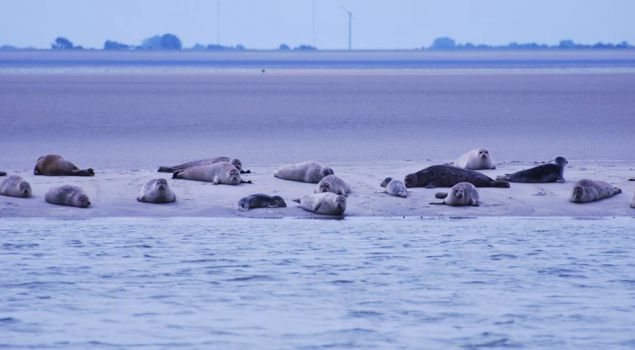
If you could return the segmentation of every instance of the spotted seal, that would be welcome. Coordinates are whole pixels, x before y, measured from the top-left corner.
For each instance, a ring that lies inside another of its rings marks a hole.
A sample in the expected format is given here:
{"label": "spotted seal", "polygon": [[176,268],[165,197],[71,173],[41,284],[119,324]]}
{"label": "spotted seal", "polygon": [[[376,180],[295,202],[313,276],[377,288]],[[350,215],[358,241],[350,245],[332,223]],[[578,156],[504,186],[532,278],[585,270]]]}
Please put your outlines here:
{"label": "spotted seal", "polygon": [[430,203],[433,204],[442,204],[452,206],[479,206],[479,194],[478,190],[475,186],[470,183],[466,182],[462,182],[455,185],[450,189],[449,193],[441,192],[436,194],[435,197],[439,199],[444,199],[443,203]]}
{"label": "spotted seal", "polygon": [[65,186],[53,187],[47,192],[45,196],[45,201],[52,204],[78,207],[83,208],[88,208],[91,204],[89,198],[81,188],[76,186],[64,185]]}
{"label": "spotted seal", "polygon": [[251,209],[260,208],[282,208],[286,207],[286,204],[282,197],[278,196],[271,196],[264,194],[254,194],[243,198],[239,200],[238,205],[239,210],[247,211]]}
{"label": "spotted seal", "polygon": [[564,169],[568,162],[564,157],[556,157],[553,163],[545,164],[511,174],[507,174],[502,176],[498,176],[497,180],[502,181],[506,181],[520,183],[543,183],[558,182],[562,183],[566,181],[563,176]]}
{"label": "spotted seal", "polygon": [[0,195],[13,197],[17,197],[26,198],[31,197],[32,191],[30,184],[21,177],[17,175],[12,175],[0,181]]}
{"label": "spotted seal", "polygon": [[621,189],[613,186],[603,181],[599,181],[586,179],[583,179],[576,182],[571,191],[570,201],[574,203],[588,203],[608,198],[621,193]]}
{"label": "spotted seal", "polygon": [[473,170],[463,169],[450,165],[434,165],[412,174],[408,174],[405,178],[404,182],[406,187],[410,188],[415,187],[424,187],[428,188],[441,187],[451,187],[461,182],[468,182],[477,187],[494,187],[507,188],[510,186],[508,182],[494,180],[487,176]]}
{"label": "spotted seal", "polygon": [[408,196],[408,192],[405,186],[402,181],[396,180],[391,177],[388,177],[381,182],[380,186],[385,188],[385,193],[394,196],[405,198]]}
{"label": "spotted seal", "polygon": [[315,193],[325,192],[329,192],[341,195],[346,195],[351,192],[351,187],[347,184],[340,178],[335,175],[327,175],[319,181],[315,189]]}
{"label": "spotted seal", "polygon": [[324,192],[322,193],[316,193],[305,195],[301,199],[293,201],[300,203],[301,208],[314,213],[326,215],[337,215],[335,216],[343,215],[346,209],[346,197],[342,195],[337,195],[330,192]]}
{"label": "spotted seal", "polygon": [[236,185],[243,183],[251,183],[251,181],[246,181],[242,180],[240,173],[230,162],[220,162],[209,165],[197,166],[184,169],[173,173],[173,179],[183,179],[190,180],[211,182],[215,185],[219,184]]}

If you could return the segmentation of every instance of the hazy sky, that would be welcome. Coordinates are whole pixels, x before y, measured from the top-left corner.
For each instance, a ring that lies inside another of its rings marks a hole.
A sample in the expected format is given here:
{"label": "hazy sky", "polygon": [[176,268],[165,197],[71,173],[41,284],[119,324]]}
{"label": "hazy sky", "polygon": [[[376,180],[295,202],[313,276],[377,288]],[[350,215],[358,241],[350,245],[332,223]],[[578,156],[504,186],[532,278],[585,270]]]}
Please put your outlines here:
{"label": "hazy sky", "polygon": [[[249,48],[276,48],[281,42],[294,46],[304,43],[313,44],[313,7],[315,7],[315,43],[319,48],[344,49],[347,44],[347,16],[341,7],[345,7],[354,13],[353,30],[353,47],[361,49],[408,48],[427,46],[435,37],[450,36],[461,42],[504,44],[513,41],[555,43],[566,37],[586,44],[601,41],[618,42],[624,40],[635,42],[635,0],[365,0],[221,0],[220,38],[223,45],[234,45],[240,43]],[[87,47],[101,47],[106,39],[136,44],[145,38],[154,34],[170,32],[178,35],[187,47],[197,43],[215,43],[217,35],[216,7],[218,1],[192,0],[0,0],[0,43],[21,46],[48,47],[56,36],[66,36],[75,43]]]}

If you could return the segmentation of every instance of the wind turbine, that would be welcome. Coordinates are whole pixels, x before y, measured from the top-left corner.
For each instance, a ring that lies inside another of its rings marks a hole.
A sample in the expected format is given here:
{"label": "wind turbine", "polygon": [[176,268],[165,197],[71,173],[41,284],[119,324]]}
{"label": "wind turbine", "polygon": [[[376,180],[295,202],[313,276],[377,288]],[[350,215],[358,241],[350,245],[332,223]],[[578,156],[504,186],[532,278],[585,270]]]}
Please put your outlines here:
{"label": "wind turbine", "polygon": [[344,7],[342,7],[342,9],[348,16],[348,50],[351,51],[352,49],[352,20],[353,16],[352,12],[348,10]]}

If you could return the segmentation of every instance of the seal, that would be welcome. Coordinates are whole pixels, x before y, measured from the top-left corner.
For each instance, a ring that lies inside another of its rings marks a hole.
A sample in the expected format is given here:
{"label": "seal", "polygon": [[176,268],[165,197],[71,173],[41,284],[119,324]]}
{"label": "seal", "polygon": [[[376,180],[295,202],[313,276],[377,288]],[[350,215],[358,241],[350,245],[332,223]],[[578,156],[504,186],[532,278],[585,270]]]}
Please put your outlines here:
{"label": "seal", "polygon": [[346,195],[351,192],[351,187],[338,177],[334,175],[327,175],[321,179],[318,183],[314,192],[317,193],[329,192],[334,193],[340,195]]}
{"label": "seal", "polygon": [[16,175],[12,175],[0,181],[0,195],[14,197],[27,198],[32,196],[32,190],[30,185],[28,182],[24,181],[22,177]]}
{"label": "seal", "polygon": [[317,183],[326,176],[330,175],[334,175],[333,169],[329,167],[324,167],[313,161],[306,161],[301,163],[285,166],[274,173],[274,176],[278,178],[287,180],[311,183]]}
{"label": "seal", "polygon": [[310,212],[326,215],[334,215],[339,216],[343,215],[346,209],[346,197],[342,195],[337,195],[330,192],[325,192],[321,193],[317,193],[305,195],[299,200],[293,200],[296,202],[300,203],[301,208]]}
{"label": "seal", "polygon": [[209,165],[197,166],[174,172],[172,177],[175,179],[183,179],[190,180],[211,182],[215,185],[221,184],[236,185],[243,183],[251,183],[251,181],[246,181],[242,180],[239,170],[235,168],[235,166],[228,162],[220,162]]}
{"label": "seal", "polygon": [[488,150],[484,148],[480,148],[478,149],[474,149],[467,152],[457,159],[453,164],[455,166],[460,168],[473,170],[494,169],[496,168],[491,158],[490,154]]}
{"label": "seal", "polygon": [[282,208],[286,207],[285,201],[279,196],[271,196],[264,194],[254,194],[243,198],[239,200],[238,205],[238,209],[243,211],[247,211],[251,209],[260,208]]}
{"label": "seal", "polygon": [[251,173],[251,170],[243,170],[242,163],[239,159],[232,159],[228,157],[218,157],[200,160],[188,162],[179,165],[173,166],[161,166],[158,168],[158,172],[162,172],[173,173],[177,171],[181,171],[191,167],[200,166],[211,165],[215,163],[222,162],[229,162],[233,165],[239,170],[241,174]]}
{"label": "seal", "polygon": [[441,187],[451,187],[461,182],[468,182],[477,187],[496,187],[507,188],[510,186],[508,182],[502,181],[496,181],[485,175],[475,171],[467,169],[463,169],[450,165],[434,165],[414,173],[406,175],[404,183],[406,187],[410,188],[415,187],[424,187],[428,188]]}
{"label": "seal", "polygon": [[1,171],[0,171],[0,177],[8,175],[6,174],[8,173]]}
{"label": "seal", "polygon": [[613,196],[622,192],[622,190],[607,183],[606,182],[586,179],[583,179],[576,182],[571,191],[570,201],[574,203],[588,203],[608,198]]}
{"label": "seal", "polygon": [[630,206],[631,208],[635,208],[635,193],[634,193],[630,200]]}
{"label": "seal", "polygon": [[407,198],[408,194],[407,190],[404,184],[400,180],[395,180],[391,177],[387,177],[380,185],[380,186],[385,188],[385,193],[394,196],[405,198]]}
{"label": "seal", "polygon": [[568,162],[565,158],[560,156],[554,159],[554,163],[545,164],[511,174],[507,174],[502,176],[498,176],[497,180],[502,181],[506,181],[520,183],[546,183],[557,182],[562,183],[566,180],[563,177],[564,169]]}
{"label": "seal", "polygon": [[462,182],[453,186],[448,193],[441,192],[436,194],[435,197],[439,199],[444,199],[443,203],[429,203],[432,204],[438,205],[461,206],[479,206],[479,194],[478,190],[475,186],[470,183],[466,182]]}
{"label": "seal", "polygon": [[91,204],[89,198],[81,188],[76,186],[64,185],[65,186],[53,187],[47,192],[45,196],[45,201],[52,204],[71,206],[82,208],[88,208]]}
{"label": "seal", "polygon": [[61,176],[94,176],[95,174],[92,168],[81,170],[71,162],[63,158],[62,156],[54,154],[50,154],[39,158],[38,159],[34,171],[34,175]]}
{"label": "seal", "polygon": [[137,200],[141,202],[152,203],[171,203],[175,201],[176,197],[174,193],[169,186],[167,180],[160,178],[149,181],[143,185],[138,195]]}

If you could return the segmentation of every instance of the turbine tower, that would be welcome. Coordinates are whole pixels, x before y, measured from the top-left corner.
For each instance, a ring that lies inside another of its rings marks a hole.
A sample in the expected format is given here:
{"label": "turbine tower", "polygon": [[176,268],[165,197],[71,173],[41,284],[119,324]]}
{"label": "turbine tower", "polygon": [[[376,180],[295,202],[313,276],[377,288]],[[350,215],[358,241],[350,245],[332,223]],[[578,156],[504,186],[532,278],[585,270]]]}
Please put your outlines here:
{"label": "turbine tower", "polygon": [[217,38],[216,37],[217,45],[220,46],[220,9],[221,5],[219,0],[217,3],[217,9],[216,13],[217,21],[216,21],[217,26],[216,30]]}
{"label": "turbine tower", "polygon": [[348,15],[348,50],[351,51],[352,49],[352,20],[353,16],[352,12],[343,7],[342,6],[343,11]]}

